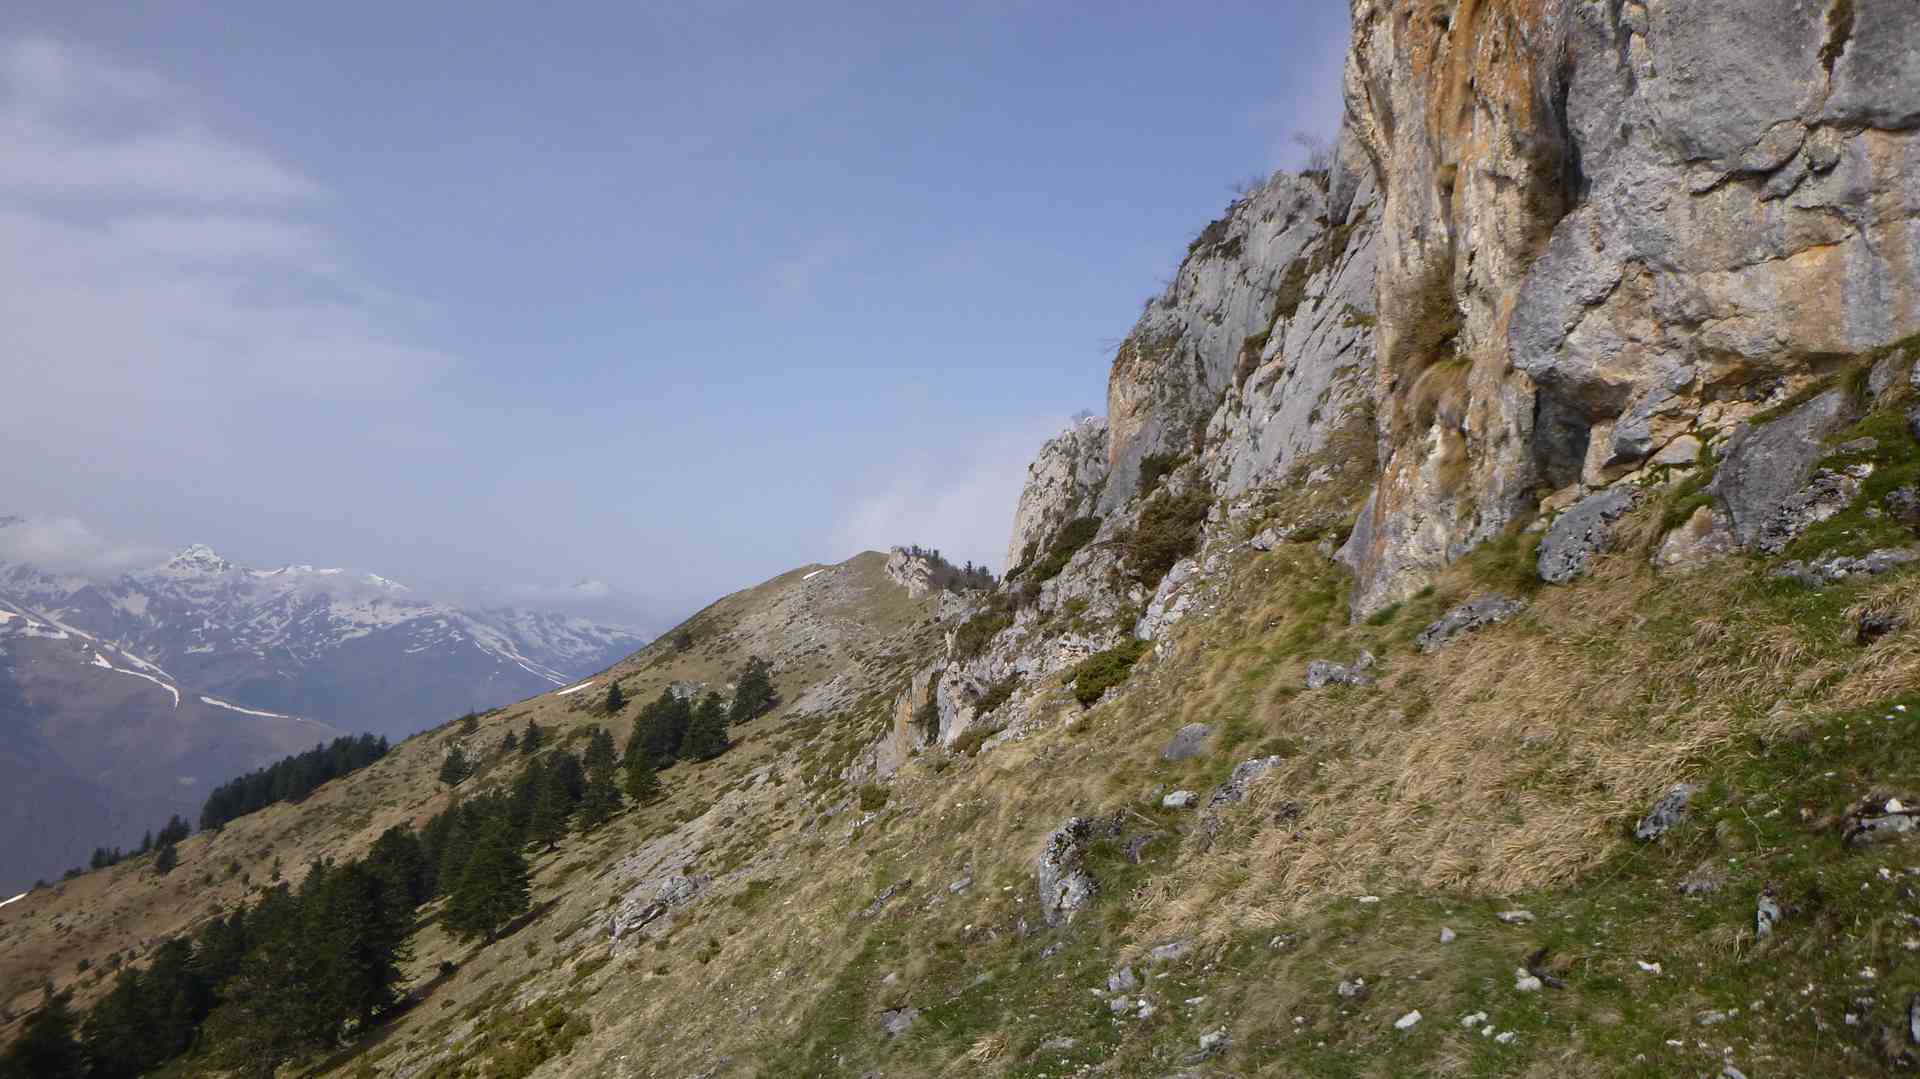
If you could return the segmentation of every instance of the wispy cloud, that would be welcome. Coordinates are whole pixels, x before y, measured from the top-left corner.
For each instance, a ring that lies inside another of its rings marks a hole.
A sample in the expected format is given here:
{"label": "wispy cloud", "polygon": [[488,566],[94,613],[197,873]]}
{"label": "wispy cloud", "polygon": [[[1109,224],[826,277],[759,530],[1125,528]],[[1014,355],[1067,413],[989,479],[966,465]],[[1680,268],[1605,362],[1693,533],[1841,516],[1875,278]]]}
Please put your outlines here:
{"label": "wispy cloud", "polygon": [[0,562],[24,563],[52,572],[99,578],[155,565],[164,560],[167,554],[160,548],[114,540],[94,530],[80,520],[70,517],[45,517],[41,518],[0,518]]}
{"label": "wispy cloud", "polygon": [[878,476],[873,492],[856,500],[835,529],[835,543],[848,552],[913,543],[938,549],[955,564],[967,561],[1002,570],[1014,510],[1025,481],[1027,467],[1044,441],[1067,426],[1067,418],[1029,420],[984,433],[975,443],[939,455],[931,451],[904,455]]}

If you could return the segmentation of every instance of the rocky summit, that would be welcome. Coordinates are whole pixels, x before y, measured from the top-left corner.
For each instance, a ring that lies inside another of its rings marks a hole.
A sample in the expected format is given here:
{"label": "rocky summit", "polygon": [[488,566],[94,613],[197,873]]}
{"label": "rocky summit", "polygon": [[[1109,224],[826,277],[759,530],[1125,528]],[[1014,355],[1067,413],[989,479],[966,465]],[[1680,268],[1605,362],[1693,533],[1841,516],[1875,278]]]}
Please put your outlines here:
{"label": "rocky summit", "polygon": [[[0,906],[0,963],[12,1033],[45,1032],[49,982],[78,1015],[111,1016],[195,957],[245,955],[231,984],[279,991],[212,996],[153,1066],[184,1074],[392,1076],[909,1076],[1898,1075],[1920,1066],[1920,524],[1920,25],[1910,0],[1353,1],[1342,132],[1322,163],[1254,186],[1203,227],[1113,355],[1105,417],[1078,420],[1039,450],[1026,476],[999,579],[914,545],[795,569],[729,597],[591,677],[413,737],[353,773],[182,840],[166,872],[144,854]],[[359,872],[404,912],[384,995],[283,1028],[269,1006],[324,976],[270,961],[302,950],[289,910],[328,910]]]}

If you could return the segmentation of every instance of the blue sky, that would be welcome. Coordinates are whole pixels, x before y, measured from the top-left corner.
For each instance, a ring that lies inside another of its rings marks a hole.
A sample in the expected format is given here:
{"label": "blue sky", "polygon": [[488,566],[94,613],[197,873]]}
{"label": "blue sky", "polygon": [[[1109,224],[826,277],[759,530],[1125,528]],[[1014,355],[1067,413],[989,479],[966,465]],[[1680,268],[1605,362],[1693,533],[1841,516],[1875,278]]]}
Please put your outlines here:
{"label": "blue sky", "polygon": [[324,562],[367,568],[424,586],[530,600],[595,577],[664,618],[794,565],[914,541],[998,566],[1026,459],[1077,410],[1101,411],[1112,348],[1238,179],[1293,162],[1292,133],[1335,128],[1346,31],[1345,3],[1081,4],[265,4],[207,0],[150,5],[15,0],[0,50],[0,373],[11,386],[0,422],[0,510],[59,521],[79,560],[122,561],[197,539],[249,563]]}

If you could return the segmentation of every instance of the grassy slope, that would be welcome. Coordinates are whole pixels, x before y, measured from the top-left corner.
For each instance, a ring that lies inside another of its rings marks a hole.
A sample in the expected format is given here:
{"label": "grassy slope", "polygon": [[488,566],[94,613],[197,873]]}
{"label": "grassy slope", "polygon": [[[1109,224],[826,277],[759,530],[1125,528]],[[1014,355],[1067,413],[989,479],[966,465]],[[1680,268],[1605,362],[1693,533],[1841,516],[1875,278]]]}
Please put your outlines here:
{"label": "grassy slope", "polygon": [[[667,773],[674,794],[539,862],[534,920],[495,946],[455,951],[429,922],[415,941],[421,1004],[324,1069],[342,1075],[1143,1075],[1666,1075],[1716,1072],[1724,1055],[1751,1076],[1890,1073],[1909,995],[1920,988],[1919,850],[1902,841],[1856,853],[1840,846],[1837,815],[1867,793],[1920,798],[1920,633],[1909,627],[1863,647],[1853,634],[1857,607],[1895,608],[1920,626],[1920,573],[1811,591],[1766,577],[1766,564],[1737,558],[1690,576],[1659,577],[1645,566],[1658,497],[1622,532],[1637,539],[1576,586],[1535,589],[1528,533],[1489,544],[1408,604],[1360,626],[1346,624],[1343,574],[1304,544],[1233,556],[1227,579],[1113,702],[1083,712],[1062,685],[1037,686],[1051,728],[970,758],[936,751],[914,759],[871,813],[857,808],[840,770],[879,728],[886,699],[935,645],[922,609],[877,599],[863,610],[895,619],[884,639],[821,658],[817,679],[853,659],[870,688],[842,714],[762,719],[734,754]],[[1047,930],[1037,913],[1030,865],[1049,831],[1075,813],[1101,820],[1087,863],[1102,887],[1096,905],[1067,928]],[[1525,614],[1428,657],[1412,651],[1412,637],[1451,602],[1491,587],[1531,595]],[[714,874],[710,891],[645,934],[608,941],[608,914],[680,869]],[[1284,759],[1243,804],[1210,814],[1159,808],[1164,790],[1211,790],[1239,760],[1269,752]],[[685,654],[650,650],[621,667],[637,700],[673,678],[721,676],[740,656],[698,647]],[[1707,787],[1687,822],[1655,846],[1633,844],[1627,832],[1654,797],[1679,778]],[[1301,690],[1307,659],[1348,659],[1364,647],[1381,657],[1378,686]],[[749,609],[780,626],[788,610],[765,594],[702,615],[706,639],[753,636],[735,624]],[[1153,1015],[1116,1017],[1104,988],[1120,963],[1143,975]],[[1159,745],[1192,720],[1217,728],[1208,755],[1163,763]],[[362,784],[396,783],[438,763],[444,729]],[[1563,988],[1517,993],[1513,969],[1540,949]],[[1754,902],[1769,884],[1788,913],[1773,941],[1754,939]],[[591,695],[538,702],[542,721],[584,727]],[[329,792],[278,816],[311,829],[320,805],[363,806],[353,791]],[[1707,866],[1724,877],[1717,893],[1683,898],[1674,884]],[[882,1031],[885,1009],[920,1009],[906,1034]],[[1193,944],[1181,959],[1155,963],[1147,949],[1174,940]],[[427,811],[419,781],[409,779],[397,811]],[[1508,1044],[1458,1025],[1479,1010]],[[1493,915],[1520,906],[1537,918],[1509,927]],[[1365,997],[1340,997],[1337,983],[1365,978]],[[1203,1057],[1199,1037],[1223,1030],[1223,1048]],[[522,712],[487,718],[491,742]],[[1913,444],[1898,442],[1886,465],[1905,468]],[[1393,1021],[1416,1008],[1425,1018],[1403,1033]]]}

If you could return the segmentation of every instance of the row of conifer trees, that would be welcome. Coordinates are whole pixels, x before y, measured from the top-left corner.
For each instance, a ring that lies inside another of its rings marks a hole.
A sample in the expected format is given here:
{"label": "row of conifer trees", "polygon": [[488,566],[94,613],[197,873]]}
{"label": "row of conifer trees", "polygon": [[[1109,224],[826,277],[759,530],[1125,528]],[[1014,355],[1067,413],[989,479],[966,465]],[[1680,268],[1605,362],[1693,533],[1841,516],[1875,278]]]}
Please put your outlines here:
{"label": "row of conifer trees", "polygon": [[[144,968],[123,970],[106,996],[80,1015],[52,989],[0,1060],[0,1079],[131,1079],[184,1057],[241,1075],[272,1076],[283,1064],[356,1039],[402,1003],[398,989],[420,906],[443,897],[439,922],[455,939],[492,941],[529,911],[528,849],[551,851],[573,830],[590,833],[621,812],[626,803],[644,804],[659,797],[659,770],[683,759],[709,759],[728,749],[727,725],[763,714],[778,703],[763,663],[755,660],[737,684],[732,702],[710,692],[697,703],[668,692],[642,708],[622,754],[609,731],[591,727],[581,754],[553,744],[553,733],[532,721],[499,744],[499,761],[522,760],[510,784],[457,800],[418,830],[396,825],[381,835],[364,858],[346,863],[314,862],[297,888],[281,882],[252,904],[207,921],[197,934],[165,940]],[[457,746],[442,767],[441,780],[456,788],[472,776],[473,766]],[[170,822],[167,849],[185,834],[185,821]],[[616,714],[626,703],[610,693],[608,703]]]}

